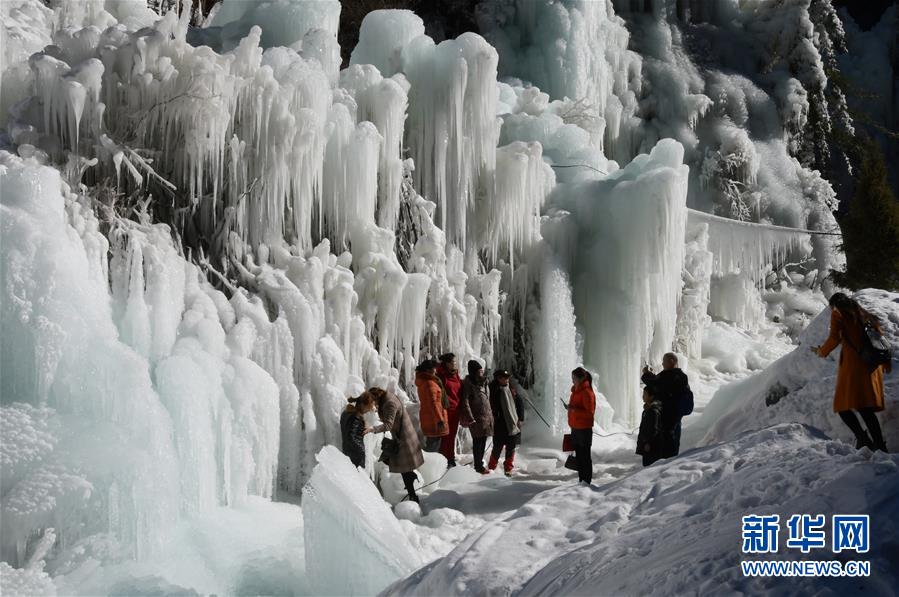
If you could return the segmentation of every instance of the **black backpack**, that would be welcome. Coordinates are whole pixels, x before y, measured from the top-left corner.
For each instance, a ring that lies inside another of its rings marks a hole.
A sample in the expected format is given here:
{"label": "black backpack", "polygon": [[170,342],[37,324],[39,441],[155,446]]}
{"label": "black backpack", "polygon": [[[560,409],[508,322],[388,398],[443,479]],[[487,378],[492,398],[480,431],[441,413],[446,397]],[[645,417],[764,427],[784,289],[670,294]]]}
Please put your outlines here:
{"label": "black backpack", "polygon": [[865,322],[863,328],[862,341],[862,345],[857,348],[849,341],[850,347],[857,352],[861,360],[868,366],[873,369],[891,362],[891,353],[890,346],[880,331],[869,322]]}

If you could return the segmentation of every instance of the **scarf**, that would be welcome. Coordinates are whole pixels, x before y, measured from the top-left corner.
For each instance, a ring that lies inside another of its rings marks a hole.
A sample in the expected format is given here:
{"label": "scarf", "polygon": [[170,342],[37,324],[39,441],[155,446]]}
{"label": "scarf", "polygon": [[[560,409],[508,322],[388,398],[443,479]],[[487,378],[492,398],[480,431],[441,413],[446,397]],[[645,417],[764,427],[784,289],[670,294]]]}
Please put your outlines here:
{"label": "scarf", "polygon": [[515,407],[513,395],[509,386],[499,386],[501,395],[500,400],[500,405],[508,433],[511,436],[520,433],[519,421],[517,411]]}

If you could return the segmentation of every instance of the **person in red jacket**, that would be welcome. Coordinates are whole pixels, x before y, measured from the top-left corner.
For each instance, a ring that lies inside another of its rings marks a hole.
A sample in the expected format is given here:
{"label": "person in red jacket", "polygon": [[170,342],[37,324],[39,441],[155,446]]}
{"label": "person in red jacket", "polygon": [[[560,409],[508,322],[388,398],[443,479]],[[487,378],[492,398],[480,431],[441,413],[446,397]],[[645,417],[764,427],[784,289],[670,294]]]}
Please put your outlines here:
{"label": "person in red jacket", "polygon": [[438,452],[443,438],[448,434],[447,415],[445,405],[445,394],[440,380],[436,373],[437,363],[429,359],[421,363],[416,370],[415,384],[420,405],[420,421],[422,433],[425,437],[425,445],[424,450],[428,452]]}
{"label": "person in red jacket", "polygon": [[440,452],[446,457],[448,468],[455,467],[455,446],[460,417],[459,407],[462,384],[462,380],[459,376],[455,355],[450,352],[439,357],[440,364],[437,370],[437,374],[443,385],[447,402],[448,434],[442,437]]}
{"label": "person in red jacket", "polygon": [[592,384],[592,375],[581,366],[572,371],[572,384],[571,397],[568,406],[568,421],[575,450],[575,456],[577,461],[579,481],[591,483],[593,474],[591,450],[596,399]]}

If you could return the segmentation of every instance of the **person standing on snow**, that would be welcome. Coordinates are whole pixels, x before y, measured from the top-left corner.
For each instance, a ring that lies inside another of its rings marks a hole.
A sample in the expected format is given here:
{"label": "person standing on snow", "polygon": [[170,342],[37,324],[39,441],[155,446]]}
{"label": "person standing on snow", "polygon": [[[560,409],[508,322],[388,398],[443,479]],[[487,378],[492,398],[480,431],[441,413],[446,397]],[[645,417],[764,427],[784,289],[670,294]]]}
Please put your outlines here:
{"label": "person standing on snow", "polygon": [[679,451],[681,432],[681,419],[680,402],[683,396],[690,392],[689,381],[686,375],[678,366],[678,357],[673,353],[666,353],[662,359],[663,370],[656,375],[649,367],[643,367],[641,379],[644,384],[650,387],[654,397],[662,403],[662,424],[665,440],[660,457],[665,458],[677,456]]}
{"label": "person standing on snow", "polygon": [[455,446],[459,423],[459,406],[462,381],[459,377],[455,354],[450,353],[439,356],[440,364],[437,369],[437,375],[442,383],[447,401],[447,412],[448,434],[443,436],[441,441],[440,452],[446,457],[448,468],[455,467]]}
{"label": "person standing on snow", "polygon": [[[866,446],[873,450],[888,452],[882,431],[875,413],[884,409],[884,389],[883,380],[884,372],[891,372],[892,362],[872,367],[862,360],[859,351],[863,345],[866,325],[881,331],[880,323],[875,317],[860,306],[857,301],[842,293],[835,293],[829,300],[831,311],[829,335],[823,346],[811,348],[821,358],[827,357],[838,345],[842,345],[838,368],[833,409],[856,436],[858,449]],[[853,410],[858,411],[867,428],[867,432],[862,428]]]}
{"label": "person standing on snow", "polygon": [[462,425],[468,428],[473,440],[473,464],[476,471],[482,474],[487,474],[484,464],[484,456],[487,438],[494,433],[494,420],[491,408],[487,381],[482,367],[478,361],[470,360],[467,366],[469,375],[463,380],[459,406],[459,418]]}
{"label": "person standing on snow", "polygon": [[662,420],[663,404],[653,395],[651,386],[645,386],[643,394],[644,407],[637,439],[636,454],[642,455],[642,463],[645,468],[661,458],[663,442],[663,429]]}
{"label": "person standing on snow", "polygon": [[365,434],[369,429],[364,422],[364,415],[374,409],[374,400],[367,391],[357,397],[348,398],[348,403],[340,418],[340,424],[342,443],[342,450],[356,467],[365,467],[366,462],[365,449],[363,440]]}
{"label": "person standing on snow", "polygon": [[572,385],[570,401],[567,406],[568,414],[568,420],[578,468],[579,481],[591,483],[593,473],[591,452],[596,399],[592,384],[592,375],[581,366],[572,371]]}
{"label": "person standing on snow", "polygon": [[440,448],[442,440],[449,432],[447,410],[447,400],[443,386],[436,374],[437,362],[428,358],[417,367],[415,383],[420,407],[420,421],[422,433],[425,437],[425,445],[424,450],[428,452],[437,452]]}
{"label": "person standing on snow", "polygon": [[496,468],[501,454],[505,449],[505,458],[503,462],[503,468],[506,475],[511,477],[516,447],[521,442],[521,427],[524,420],[523,400],[512,389],[509,384],[511,376],[507,370],[499,370],[494,373],[494,378],[489,387],[489,397],[494,423],[493,446],[488,465],[490,472]]}
{"label": "person standing on snow", "polygon": [[390,472],[401,474],[409,499],[415,502],[420,502],[413,485],[417,477],[415,470],[424,464],[424,460],[419,440],[411,421],[408,413],[397,397],[379,388],[372,388],[368,391],[377,406],[378,415],[382,423],[366,431],[366,433],[379,433],[390,432],[393,442],[386,445],[391,446],[391,452],[384,454],[383,449],[386,444],[382,443],[382,460],[386,461]]}

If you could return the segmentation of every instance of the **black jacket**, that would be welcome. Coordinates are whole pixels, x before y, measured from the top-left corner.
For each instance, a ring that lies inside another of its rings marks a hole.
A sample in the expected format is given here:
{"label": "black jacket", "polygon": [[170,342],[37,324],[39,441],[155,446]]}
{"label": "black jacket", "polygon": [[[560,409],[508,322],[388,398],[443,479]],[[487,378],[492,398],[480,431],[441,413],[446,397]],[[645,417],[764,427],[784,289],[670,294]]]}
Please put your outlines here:
{"label": "black jacket", "polygon": [[[648,407],[644,407],[637,439],[636,454],[647,456],[653,461],[662,457],[665,442],[662,421],[663,404],[658,400],[653,400]],[[649,445],[649,450],[645,450],[647,445]]]}
{"label": "black jacket", "polygon": [[689,381],[685,373],[679,368],[665,369],[656,374],[647,372],[641,376],[642,382],[650,388],[654,398],[662,402],[662,416],[663,424],[666,429],[672,429],[680,420],[678,400],[685,391],[689,389]]}
{"label": "black jacket", "polygon": [[[502,389],[498,382],[494,380],[489,385],[489,395],[490,405],[494,420],[494,433],[493,431],[494,442],[498,441],[504,441],[513,438],[517,438],[520,442],[520,432],[510,436],[501,407],[502,394]],[[524,420],[524,408],[522,398],[513,390],[513,399],[520,425]]]}
{"label": "black jacket", "polygon": [[353,411],[346,410],[341,414],[340,423],[342,442],[342,447],[343,453],[347,455],[355,466],[360,467],[365,467],[365,449],[363,441],[365,425],[364,419]]}

